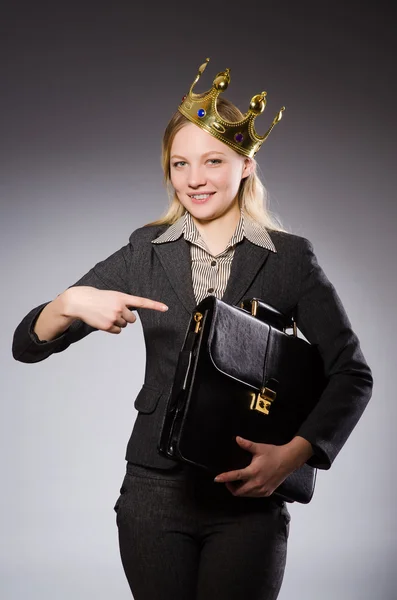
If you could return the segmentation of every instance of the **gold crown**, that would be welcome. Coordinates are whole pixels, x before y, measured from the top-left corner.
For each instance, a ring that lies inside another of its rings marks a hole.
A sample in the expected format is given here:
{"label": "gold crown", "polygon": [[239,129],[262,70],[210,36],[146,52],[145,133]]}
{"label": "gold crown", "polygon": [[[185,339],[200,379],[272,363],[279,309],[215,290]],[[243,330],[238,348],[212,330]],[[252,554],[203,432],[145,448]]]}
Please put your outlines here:
{"label": "gold crown", "polygon": [[218,73],[215,78],[211,89],[203,95],[193,93],[193,89],[209,62],[209,58],[200,66],[196,77],[190,88],[188,94],[183,97],[178,109],[186,118],[229,146],[239,153],[253,158],[274,127],[282,119],[283,106],[276,116],[267,132],[262,136],[258,135],[254,127],[255,118],[264,111],[266,104],[266,92],[256,95],[252,98],[247,112],[242,120],[234,122],[227,121],[218,114],[217,107],[217,97],[226,90],[230,82],[230,68]]}

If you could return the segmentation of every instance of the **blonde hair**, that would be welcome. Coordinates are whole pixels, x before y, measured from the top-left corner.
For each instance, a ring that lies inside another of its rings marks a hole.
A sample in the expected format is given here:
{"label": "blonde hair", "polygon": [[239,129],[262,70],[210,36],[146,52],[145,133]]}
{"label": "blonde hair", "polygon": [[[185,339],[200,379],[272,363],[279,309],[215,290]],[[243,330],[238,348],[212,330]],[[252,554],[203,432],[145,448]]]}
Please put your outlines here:
{"label": "blonde hair", "polygon": [[[270,230],[284,231],[278,218],[268,209],[268,198],[266,190],[257,173],[257,163],[254,158],[254,171],[241,181],[238,196],[239,205],[250,218]],[[164,180],[170,203],[164,215],[158,219],[145,225],[155,225],[172,224],[178,220],[186,211],[185,207],[180,202],[171,184],[170,169],[170,151],[176,133],[184,126],[191,122],[177,110],[172,117],[165,130],[162,143],[162,154],[161,159],[164,176]],[[231,122],[241,120],[244,114],[227,99],[218,98],[217,107],[220,116]]]}

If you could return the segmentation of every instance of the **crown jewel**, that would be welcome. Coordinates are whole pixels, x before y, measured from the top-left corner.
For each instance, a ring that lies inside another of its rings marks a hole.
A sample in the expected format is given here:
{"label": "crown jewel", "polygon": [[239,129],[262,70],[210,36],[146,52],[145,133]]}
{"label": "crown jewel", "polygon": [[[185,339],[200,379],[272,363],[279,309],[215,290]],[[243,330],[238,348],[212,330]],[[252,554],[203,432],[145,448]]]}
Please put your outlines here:
{"label": "crown jewel", "polygon": [[274,127],[281,119],[285,107],[282,107],[274,119],[270,127],[262,137],[255,131],[254,122],[256,117],[264,111],[266,104],[266,91],[256,95],[251,99],[248,111],[240,121],[234,122],[227,121],[218,114],[217,107],[217,97],[226,90],[230,82],[230,68],[217,74],[213,82],[212,88],[203,95],[194,93],[193,89],[207,66],[209,58],[200,66],[196,77],[190,88],[188,94],[183,97],[178,109],[184,116],[197,125],[241,154],[253,158]]}

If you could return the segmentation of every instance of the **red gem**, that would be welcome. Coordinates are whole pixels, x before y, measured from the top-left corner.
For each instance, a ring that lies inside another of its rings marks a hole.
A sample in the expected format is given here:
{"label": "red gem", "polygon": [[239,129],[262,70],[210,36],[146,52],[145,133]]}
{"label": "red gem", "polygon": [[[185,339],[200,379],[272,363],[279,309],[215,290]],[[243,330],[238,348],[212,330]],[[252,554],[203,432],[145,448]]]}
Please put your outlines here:
{"label": "red gem", "polygon": [[184,95],[182,98],[182,102],[184,102],[185,98],[186,100],[187,95]]}

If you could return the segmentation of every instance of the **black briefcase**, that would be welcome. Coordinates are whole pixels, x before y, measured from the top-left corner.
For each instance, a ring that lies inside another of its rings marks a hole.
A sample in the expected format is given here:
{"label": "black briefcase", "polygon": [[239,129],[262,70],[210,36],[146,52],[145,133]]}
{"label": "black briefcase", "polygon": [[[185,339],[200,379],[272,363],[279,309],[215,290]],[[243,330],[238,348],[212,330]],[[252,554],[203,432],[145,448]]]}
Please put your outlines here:
{"label": "black briefcase", "polygon": [[[252,454],[240,447],[234,439],[237,435],[256,442],[281,445],[290,441],[317,402],[326,383],[321,358],[317,348],[298,336],[295,322],[258,298],[247,299],[238,306],[233,306],[209,295],[197,305],[192,314],[179,357],[172,389],[163,422],[158,448],[159,453],[207,471],[211,475],[246,467],[251,462]],[[306,464],[287,477],[274,493],[286,501],[308,503],[312,498],[317,470]],[[286,333],[290,327],[293,333]]]}

